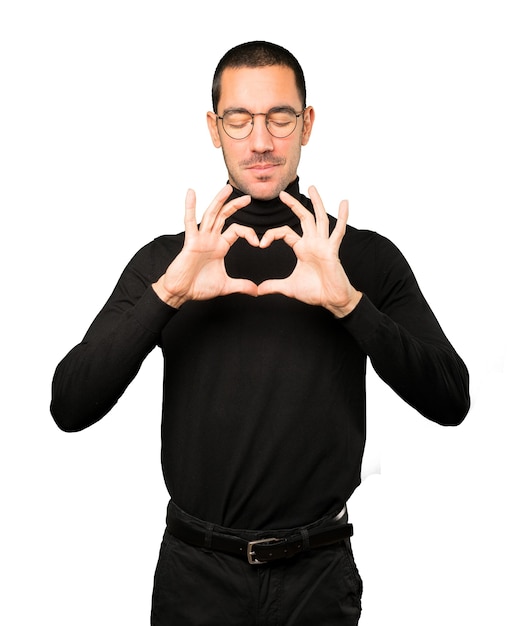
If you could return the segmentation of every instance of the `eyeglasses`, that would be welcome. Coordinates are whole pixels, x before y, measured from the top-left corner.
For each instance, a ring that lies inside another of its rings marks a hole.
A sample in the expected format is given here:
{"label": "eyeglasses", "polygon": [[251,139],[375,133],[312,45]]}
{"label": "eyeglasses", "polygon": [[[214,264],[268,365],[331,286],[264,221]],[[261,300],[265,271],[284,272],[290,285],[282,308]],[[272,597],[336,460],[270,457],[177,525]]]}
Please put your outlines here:
{"label": "eyeglasses", "polygon": [[261,115],[265,116],[266,128],[273,137],[278,138],[285,138],[293,133],[297,125],[298,118],[304,113],[305,109],[298,113],[293,109],[289,107],[274,107],[266,113],[251,113],[245,109],[236,109],[228,110],[221,116],[216,117],[222,121],[223,129],[227,135],[233,139],[239,140],[247,138],[253,131],[255,117]]}

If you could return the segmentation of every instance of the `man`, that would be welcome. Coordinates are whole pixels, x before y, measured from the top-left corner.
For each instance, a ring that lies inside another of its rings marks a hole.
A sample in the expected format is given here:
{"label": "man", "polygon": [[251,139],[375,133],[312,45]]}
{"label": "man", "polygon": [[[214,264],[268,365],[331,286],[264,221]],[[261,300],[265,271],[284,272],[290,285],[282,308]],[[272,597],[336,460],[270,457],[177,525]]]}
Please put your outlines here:
{"label": "man", "polygon": [[367,356],[380,377],[420,413],[441,425],[459,425],[469,408],[468,373],[428,306],[405,259],[390,241],[374,233],[347,227],[347,202],[340,203],[338,219],[328,216],[314,186],[309,189],[309,199],[300,193],[297,172],[302,147],[310,140],[315,111],[306,104],[304,75],[296,59],[284,48],[265,42],[248,42],[229,51],[219,63],[213,80],[213,111],[206,115],[213,146],[222,148],[229,179],[197,224],[195,192],[187,191],[184,234],[160,237],[141,249],[129,263],[112,294],[83,339],[58,366],[53,383],[52,415],[62,429],[75,432],[93,424],[110,410],[132,380],[148,353],[159,344],[165,359],[161,463],[171,497],[153,592],[152,624],[346,624],[359,623],[362,585],[352,557],[346,502],[359,483],[365,439],[365,372]]}

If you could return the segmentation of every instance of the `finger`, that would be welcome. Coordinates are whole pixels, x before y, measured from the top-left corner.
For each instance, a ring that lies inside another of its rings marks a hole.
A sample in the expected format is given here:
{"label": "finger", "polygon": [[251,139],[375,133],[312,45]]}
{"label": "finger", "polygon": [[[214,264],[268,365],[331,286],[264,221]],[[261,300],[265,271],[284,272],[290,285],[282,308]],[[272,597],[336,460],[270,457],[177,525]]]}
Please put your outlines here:
{"label": "finger", "polygon": [[227,230],[222,233],[222,236],[227,242],[230,246],[234,244],[237,239],[242,238],[246,240],[249,244],[257,248],[260,244],[259,238],[253,228],[234,223]]}
{"label": "finger", "polygon": [[260,241],[260,248],[268,248],[274,240],[284,240],[291,248],[302,238],[297,233],[287,226],[280,227],[268,230],[262,237]]}
{"label": "finger", "polygon": [[303,232],[314,232],[316,228],[315,219],[311,212],[306,209],[298,200],[283,190],[279,196],[280,200],[290,208],[300,220]]}
{"label": "finger", "polygon": [[257,285],[253,282],[249,280],[245,279],[235,279],[229,278],[227,282],[226,287],[222,295],[228,295],[234,293],[239,293],[248,295],[256,297],[258,294],[258,289]]}
{"label": "finger", "polygon": [[316,218],[316,228],[319,235],[327,238],[329,234],[329,224],[328,215],[325,209],[321,198],[315,186],[310,186],[308,190],[309,196],[312,202]]}
{"label": "finger", "polygon": [[186,237],[197,231],[196,210],[196,195],[194,190],[188,189],[186,196],[185,203],[185,212],[184,219],[185,231]]}
{"label": "finger", "polygon": [[217,216],[213,228],[218,230],[219,233],[222,230],[227,219],[236,212],[251,202],[251,195],[245,195],[233,199],[222,207]]}
{"label": "finger", "polygon": [[232,192],[232,188],[231,185],[227,184],[217,194],[209,205],[202,217],[200,225],[200,229],[210,229],[212,228],[218,213],[220,212],[226,201]]}
{"label": "finger", "polygon": [[344,236],[346,232],[346,228],[349,214],[349,205],[348,200],[344,200],[340,202],[337,221],[334,229],[331,235],[330,239],[339,243],[340,243]]}
{"label": "finger", "polygon": [[219,192],[209,206],[202,219],[200,229],[207,230],[217,229],[220,232],[227,218],[240,209],[250,203],[251,199],[249,195],[240,196],[226,203],[233,190],[232,186],[228,184]]}
{"label": "finger", "polygon": [[276,294],[281,294],[291,298],[291,293],[287,279],[269,279],[259,284],[257,291],[258,296]]}

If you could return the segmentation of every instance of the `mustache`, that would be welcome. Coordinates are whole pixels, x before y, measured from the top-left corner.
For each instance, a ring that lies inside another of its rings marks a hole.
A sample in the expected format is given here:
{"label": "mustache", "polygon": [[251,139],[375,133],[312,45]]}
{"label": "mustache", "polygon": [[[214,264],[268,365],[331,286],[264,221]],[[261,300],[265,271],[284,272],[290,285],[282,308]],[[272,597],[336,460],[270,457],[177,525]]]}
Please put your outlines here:
{"label": "mustache", "polygon": [[246,168],[253,167],[257,165],[284,165],[286,160],[281,157],[274,157],[270,155],[264,154],[266,155],[257,154],[251,158],[244,160],[239,163],[240,166]]}

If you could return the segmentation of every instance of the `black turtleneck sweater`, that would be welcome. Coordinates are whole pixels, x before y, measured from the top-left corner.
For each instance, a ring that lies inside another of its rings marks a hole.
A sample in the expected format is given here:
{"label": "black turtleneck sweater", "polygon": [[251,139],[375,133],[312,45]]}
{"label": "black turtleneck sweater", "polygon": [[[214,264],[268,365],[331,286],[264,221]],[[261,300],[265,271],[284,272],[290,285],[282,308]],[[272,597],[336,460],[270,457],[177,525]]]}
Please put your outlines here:
{"label": "black turtleneck sweater", "polygon": [[[176,311],[161,301],[151,287],[183,247],[184,234],[159,237],[140,250],[127,265],[111,296],[80,343],[60,362],[54,377],[51,411],[60,429],[77,432],[101,419],[115,404],[138,371],[144,359],[157,344],[162,348],[165,363],[162,429],[162,463],[167,488],[176,504],[196,517],[229,527],[262,529],[300,526],[341,508],[358,485],[365,440],[365,373],[367,356],[380,377],[421,414],[443,425],[459,424],[469,410],[468,372],[442,331],[425,300],[405,259],[392,243],[378,234],[348,227],[339,254],[352,285],[365,294],[352,314],[338,321],[329,311],[278,295],[255,297],[237,294],[202,302],[189,301]],[[229,275],[255,281],[288,276],[297,263],[293,251],[281,240],[262,251],[239,239],[230,250],[225,261]],[[300,233],[299,220],[282,202],[254,201],[228,219],[254,227],[260,237],[268,228],[288,224]],[[297,180],[287,190],[312,211],[310,200],[300,194]]]}

